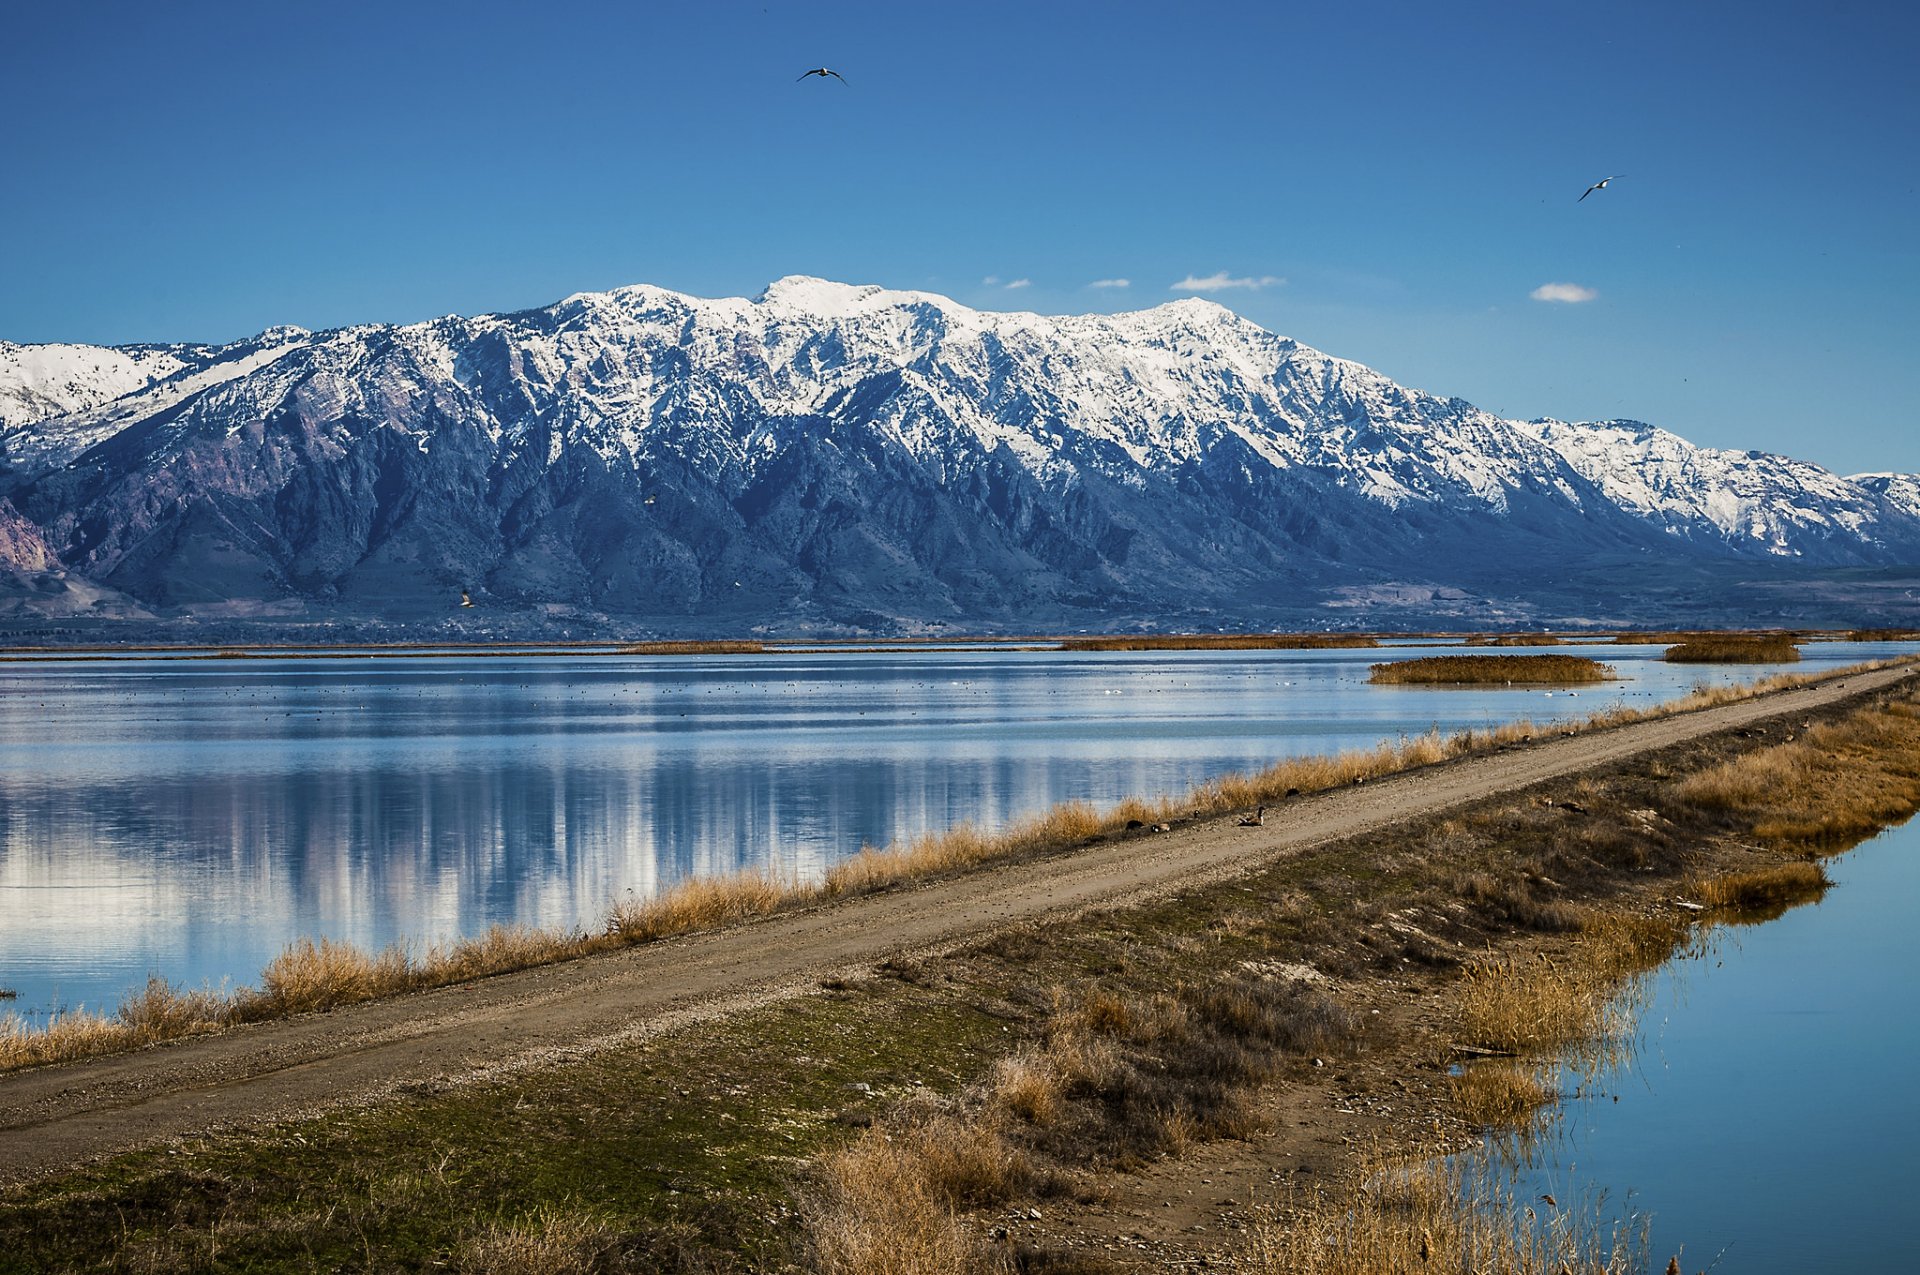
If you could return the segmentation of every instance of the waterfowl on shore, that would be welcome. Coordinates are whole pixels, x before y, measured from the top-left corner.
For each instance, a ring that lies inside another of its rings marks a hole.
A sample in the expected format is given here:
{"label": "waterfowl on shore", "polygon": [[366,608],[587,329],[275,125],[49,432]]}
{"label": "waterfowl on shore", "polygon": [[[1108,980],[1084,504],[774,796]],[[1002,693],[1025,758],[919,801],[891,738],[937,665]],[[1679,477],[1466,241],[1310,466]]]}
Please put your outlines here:
{"label": "waterfowl on shore", "polygon": [[1238,820],[1238,826],[1246,827],[1263,826],[1265,806],[1261,804],[1253,815],[1245,816]]}

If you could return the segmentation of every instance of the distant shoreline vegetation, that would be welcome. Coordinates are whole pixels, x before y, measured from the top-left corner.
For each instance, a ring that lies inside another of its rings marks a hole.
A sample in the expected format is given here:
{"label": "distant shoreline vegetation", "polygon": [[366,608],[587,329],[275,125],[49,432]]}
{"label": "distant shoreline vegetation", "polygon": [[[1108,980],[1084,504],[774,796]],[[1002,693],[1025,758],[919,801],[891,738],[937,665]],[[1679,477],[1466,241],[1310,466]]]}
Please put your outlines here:
{"label": "distant shoreline vegetation", "polygon": [[1520,647],[1563,645],[1563,639],[1556,635],[1545,633],[1514,633],[1510,634],[1495,634],[1471,636],[1465,639],[1463,644],[1469,646]]}
{"label": "distant shoreline vegetation", "polygon": [[1663,654],[1664,661],[1674,663],[1771,663],[1796,662],[1801,658],[1798,644],[1792,636],[1781,634],[1704,635],[1672,646]]}
{"label": "distant shoreline vegetation", "polygon": [[1558,684],[1603,682],[1618,676],[1613,668],[1590,658],[1560,655],[1471,656],[1438,656],[1372,665],[1370,681],[1375,684]]}
{"label": "distant shoreline vegetation", "polygon": [[620,655],[699,655],[722,654],[760,654],[766,651],[765,643],[757,640],[703,640],[699,641],[656,641],[632,643],[620,646],[612,653]]}
{"label": "distant shoreline vegetation", "polygon": [[1106,651],[1311,649],[1375,648],[1381,644],[1373,635],[1344,633],[1268,634],[1183,634],[1076,637],[1062,640],[1058,649],[1071,652]]}

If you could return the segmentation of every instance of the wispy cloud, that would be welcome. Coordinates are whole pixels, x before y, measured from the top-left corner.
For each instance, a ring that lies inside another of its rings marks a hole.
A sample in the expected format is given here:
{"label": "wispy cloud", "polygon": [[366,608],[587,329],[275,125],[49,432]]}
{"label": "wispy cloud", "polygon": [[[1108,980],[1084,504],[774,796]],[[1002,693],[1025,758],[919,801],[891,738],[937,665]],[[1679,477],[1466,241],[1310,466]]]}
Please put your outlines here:
{"label": "wispy cloud", "polygon": [[1529,294],[1532,299],[1543,302],[1573,304],[1589,302],[1597,298],[1598,294],[1596,290],[1571,283],[1559,282],[1549,282],[1538,287]]}
{"label": "wispy cloud", "polygon": [[1231,277],[1223,270],[1207,277],[1197,277],[1191,274],[1184,279],[1171,285],[1169,290],[1184,292],[1210,292],[1234,289],[1256,290],[1285,284],[1286,280],[1282,277],[1268,275],[1255,277]]}
{"label": "wispy cloud", "polygon": [[1124,278],[1111,278],[1092,281],[1086,286],[1096,289],[1122,289],[1131,287],[1131,280]]}
{"label": "wispy cloud", "polygon": [[996,275],[988,275],[981,280],[982,286],[998,286],[1002,281],[1000,277]]}
{"label": "wispy cloud", "polygon": [[1023,289],[1031,286],[1031,280],[1025,277],[1013,280],[1005,284],[1005,290],[1011,290]]}

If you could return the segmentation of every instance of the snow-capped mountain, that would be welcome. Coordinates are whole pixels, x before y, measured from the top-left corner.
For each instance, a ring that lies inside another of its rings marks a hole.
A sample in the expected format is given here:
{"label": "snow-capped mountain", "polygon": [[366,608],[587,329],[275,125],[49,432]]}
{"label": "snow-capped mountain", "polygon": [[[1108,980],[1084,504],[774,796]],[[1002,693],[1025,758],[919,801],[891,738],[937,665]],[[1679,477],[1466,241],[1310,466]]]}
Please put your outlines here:
{"label": "snow-capped mountain", "polygon": [[1857,566],[1920,561],[1920,482],[1896,475],[1852,481],[1783,457],[1704,450],[1646,425],[1507,421],[1271,334],[1215,304],[1191,299],[1125,315],[1060,317],[975,311],[938,296],[787,277],[755,299],[699,299],[640,285],[520,313],[312,333],[284,327],[226,347],[0,346],[0,514],[16,573],[60,569],[162,609],[273,603],[404,618],[440,613],[466,587],[489,608],[782,623],[998,622],[1210,614],[1256,620],[1377,595],[1482,598],[1488,618],[1593,605],[1613,573],[1657,563],[1695,573],[1728,562]]}

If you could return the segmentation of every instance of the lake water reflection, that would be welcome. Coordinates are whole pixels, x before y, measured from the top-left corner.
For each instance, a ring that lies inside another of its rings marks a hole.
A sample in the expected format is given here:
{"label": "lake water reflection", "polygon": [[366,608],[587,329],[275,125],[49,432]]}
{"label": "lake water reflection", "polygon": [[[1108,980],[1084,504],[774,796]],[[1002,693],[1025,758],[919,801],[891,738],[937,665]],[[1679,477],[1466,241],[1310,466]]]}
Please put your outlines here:
{"label": "lake water reflection", "polygon": [[[996,650],[787,653],[709,658],[605,656],[54,661],[0,665],[0,985],[20,994],[8,1006],[32,1018],[56,1007],[109,1007],[153,971],[183,983],[247,981],[291,938],[333,936],[371,947],[476,934],[495,922],[595,927],[619,896],[649,894],[690,875],[761,866],[806,876],[857,850],[971,820],[995,827],[1071,797],[1101,802],[1178,790],[1223,772],[1405,734],[1583,715],[1616,702],[1650,704],[1705,681],[1747,680],[1768,670],[1668,666],[1656,647],[1557,648],[1614,663],[1624,681],[1573,695],[1516,689],[1450,690],[1366,685],[1368,663],[1432,650],[1077,654]],[[1896,647],[1811,644],[1801,671],[1884,655]]]}
{"label": "lake water reflection", "polygon": [[1819,901],[1757,926],[1718,930],[1704,957],[1680,961],[1658,973],[1641,1020],[1641,1036],[1630,1064],[1566,1101],[1555,1135],[1541,1144],[1539,1162],[1521,1176],[1517,1199],[1549,1192],[1566,1201],[1594,1191],[1649,1215],[1654,1271],[1681,1248],[1683,1269],[1770,1275],[1815,1271],[1891,1271],[1915,1269],[1910,1193],[1920,1174],[1920,1104],[1912,1063],[1920,1043],[1914,972],[1920,965],[1920,928],[1912,923],[1920,898],[1920,822],[1908,822],[1828,864],[1837,885]]}

